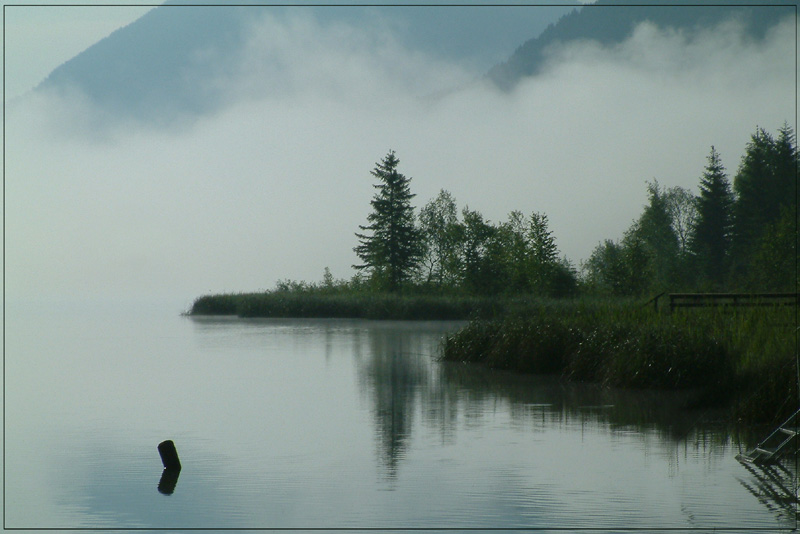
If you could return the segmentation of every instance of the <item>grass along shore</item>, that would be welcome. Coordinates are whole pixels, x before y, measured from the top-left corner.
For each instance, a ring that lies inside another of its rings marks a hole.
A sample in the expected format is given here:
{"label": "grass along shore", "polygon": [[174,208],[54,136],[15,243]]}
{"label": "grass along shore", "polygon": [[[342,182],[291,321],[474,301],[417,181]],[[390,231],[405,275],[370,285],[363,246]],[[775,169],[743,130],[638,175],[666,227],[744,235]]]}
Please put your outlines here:
{"label": "grass along shore", "polygon": [[796,308],[713,308],[680,310],[673,313],[659,312],[637,301],[622,299],[557,300],[553,299],[377,294],[370,292],[303,290],[292,289],[265,292],[212,295],[197,298],[189,315],[235,315],[241,317],[308,318],[352,318],[410,320],[471,320],[467,326],[444,340],[442,355],[443,360],[485,364],[491,368],[528,373],[557,374],[567,380],[594,382],[616,387],[648,389],[702,389],[705,405],[731,407],[732,417],[747,423],[771,423],[785,418],[798,408]]}
{"label": "grass along shore", "polygon": [[443,353],[444,360],[481,363],[492,368],[531,373],[560,374],[564,379],[603,383],[608,386],[647,389],[700,389],[703,393],[703,405],[730,407],[732,417],[746,423],[773,423],[784,419],[798,408],[798,388],[795,315],[795,308],[697,309],[672,313],[658,313],[651,309],[610,307],[606,309],[576,306],[558,313],[549,310],[524,316],[509,317],[499,321],[474,321],[460,331],[446,338]]}
{"label": "grass along shore", "polygon": [[354,318],[384,320],[464,320],[480,318],[485,319],[524,314],[544,307],[564,307],[564,302],[555,300],[545,301],[532,298],[507,298],[409,294],[401,295],[386,293],[326,291],[316,290],[278,290],[266,292],[210,295],[196,299],[188,315],[233,315],[241,317],[286,318]]}

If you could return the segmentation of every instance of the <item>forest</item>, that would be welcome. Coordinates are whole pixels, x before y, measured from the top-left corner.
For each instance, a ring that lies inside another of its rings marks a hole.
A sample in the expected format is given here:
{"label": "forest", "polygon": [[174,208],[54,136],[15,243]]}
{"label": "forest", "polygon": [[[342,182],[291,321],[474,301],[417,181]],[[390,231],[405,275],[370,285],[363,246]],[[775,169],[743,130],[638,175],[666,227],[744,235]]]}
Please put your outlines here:
{"label": "forest", "polygon": [[[656,180],[647,184],[648,204],[620,239],[608,239],[597,245],[589,258],[576,266],[559,254],[555,235],[550,231],[546,213],[511,211],[505,222],[491,223],[479,211],[458,207],[452,194],[444,189],[415,214],[409,179],[397,171],[399,160],[392,151],[371,172],[379,181],[367,225],[361,226],[355,251],[362,263],[354,266],[358,272],[349,285],[390,292],[407,291],[431,294],[461,294],[481,296],[526,295],[561,297],[589,294],[624,296],[645,296],[661,292],[796,291],[796,250],[798,153],[793,130],[786,124],[774,135],[759,127],[751,137],[732,182],[716,148],[712,145],[705,168],[699,171],[698,193],[679,187],[662,187]],[[328,275],[322,285],[333,284]]]}
{"label": "forest", "polygon": [[[576,265],[560,253],[546,213],[511,211],[506,220],[495,224],[470,207],[459,208],[453,195],[445,189],[416,211],[410,178],[398,171],[400,160],[392,150],[372,170],[375,191],[365,223],[354,233],[359,243],[353,250],[360,263],[353,265],[355,273],[350,279],[334,279],[326,266],[321,282],[279,280],[271,294],[344,296],[395,299],[456,298],[468,303],[453,312],[459,318],[472,306],[485,307],[487,300],[495,302],[526,297],[537,299],[596,297],[646,298],[663,292],[793,292],[797,290],[797,194],[798,153],[794,130],[786,124],[773,134],[760,127],[752,134],[732,180],[717,150],[711,145],[705,169],[699,169],[697,193],[681,187],[664,187],[655,180],[646,184],[648,200],[641,214],[619,238],[608,238],[596,246],[589,258]],[[204,296],[196,301],[192,313],[234,313],[246,311],[232,299],[254,298],[256,294]],[[317,314],[307,309],[302,315],[366,315],[328,307]],[[269,309],[259,313],[249,305],[250,314],[274,315]]]}
{"label": "forest", "polygon": [[387,319],[471,319],[469,324],[443,341],[442,360],[479,363],[499,370],[560,375],[563,379],[596,382],[613,387],[703,390],[702,405],[727,407],[731,418],[747,422],[774,422],[794,412],[798,407],[797,306],[692,309],[674,313],[649,305],[649,298],[664,292],[797,292],[797,187],[798,153],[793,129],[785,125],[774,135],[759,127],[750,138],[732,181],[717,151],[712,145],[695,193],[679,187],[666,188],[654,181],[647,184],[648,203],[619,240],[607,239],[596,246],[589,258],[577,267],[560,254],[545,213],[511,211],[503,223],[490,223],[479,211],[458,207],[452,195],[444,189],[416,213],[409,178],[398,172],[399,159],[392,150],[372,169],[376,190],[366,222],[357,231],[355,275],[349,280],[335,280],[327,267],[321,282],[279,281],[273,291],[202,296],[194,302],[190,315],[227,314],[243,317],[307,317]]}

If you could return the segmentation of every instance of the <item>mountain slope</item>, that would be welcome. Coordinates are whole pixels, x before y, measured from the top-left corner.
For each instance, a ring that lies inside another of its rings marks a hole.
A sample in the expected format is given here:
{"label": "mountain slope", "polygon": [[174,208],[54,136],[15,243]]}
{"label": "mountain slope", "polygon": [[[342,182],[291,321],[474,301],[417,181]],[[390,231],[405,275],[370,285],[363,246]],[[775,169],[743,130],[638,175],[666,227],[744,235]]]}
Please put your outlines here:
{"label": "mountain slope", "polygon": [[[477,75],[507,55],[521,41],[538,33],[570,8],[555,6],[491,8],[484,6],[447,7],[443,6],[408,7],[330,6],[198,5],[194,1],[191,6],[168,3],[154,9],[133,23],[115,32],[57,68],[39,85],[38,90],[75,91],[86,96],[91,103],[111,114],[158,120],[168,120],[180,113],[196,114],[213,111],[225,102],[227,96],[225,82],[236,75],[239,56],[248,37],[251,22],[268,15],[287,25],[291,16],[310,16],[323,28],[338,24],[356,30],[388,31],[410,52],[435,57],[474,69]],[[268,93],[271,87],[265,86],[262,91]],[[565,3],[574,4],[573,0],[560,0]],[[269,43],[269,36],[261,41]]]}
{"label": "mountain slope", "polygon": [[732,2],[705,2],[701,5],[688,6],[684,3],[671,5],[662,1],[650,0],[599,0],[595,3],[572,11],[544,30],[541,35],[527,41],[515,51],[508,60],[492,68],[487,74],[488,78],[501,88],[510,89],[523,78],[540,73],[546,64],[548,49],[556,45],[583,40],[591,40],[607,46],[620,43],[632,35],[637,24],[648,21],[661,28],[671,28],[684,31],[690,34],[704,28],[708,29],[732,18],[741,21],[748,36],[757,40],[763,39],[767,30],[785,17],[795,15],[795,1],[779,0],[760,7],[750,2],[740,2],[740,6]]}

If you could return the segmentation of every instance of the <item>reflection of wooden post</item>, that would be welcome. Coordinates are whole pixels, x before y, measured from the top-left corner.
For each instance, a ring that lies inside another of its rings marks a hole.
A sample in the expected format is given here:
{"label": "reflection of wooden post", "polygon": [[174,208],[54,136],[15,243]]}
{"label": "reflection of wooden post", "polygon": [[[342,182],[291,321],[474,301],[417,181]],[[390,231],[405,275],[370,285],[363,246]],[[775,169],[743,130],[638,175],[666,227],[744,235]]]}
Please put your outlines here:
{"label": "reflection of wooden post", "polygon": [[158,450],[165,469],[173,471],[180,471],[181,466],[173,440],[167,440],[162,442],[158,446]]}
{"label": "reflection of wooden post", "polygon": [[180,474],[180,470],[164,469],[158,485],[158,491],[163,494],[168,495],[174,493],[178,480]]}

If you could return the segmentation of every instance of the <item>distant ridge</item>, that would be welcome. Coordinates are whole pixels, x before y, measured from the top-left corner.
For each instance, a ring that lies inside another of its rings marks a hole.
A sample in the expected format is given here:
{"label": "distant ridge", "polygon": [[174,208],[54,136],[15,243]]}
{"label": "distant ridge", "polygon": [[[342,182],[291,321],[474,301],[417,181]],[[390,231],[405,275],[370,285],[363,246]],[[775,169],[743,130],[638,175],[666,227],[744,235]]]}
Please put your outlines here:
{"label": "distant ridge", "polygon": [[[281,19],[292,10],[311,14],[320,24],[343,23],[359,29],[375,23],[377,8],[366,6],[265,6],[255,0],[220,6],[218,1],[202,0],[198,2],[168,2],[151,10],[134,22],[114,32],[55,69],[36,89],[40,91],[78,91],[95,105],[113,115],[134,117],[158,121],[169,121],[177,114],[195,114],[212,112],[226,103],[226,79],[235,74],[237,54],[245,44],[247,25],[264,12]],[[519,42],[538,33],[574,5],[573,0],[559,0],[570,5],[529,8],[488,9],[485,5],[467,9],[433,6],[411,10],[400,6],[379,8],[404,46],[453,61],[480,61],[484,65],[476,69],[476,78],[492,64],[507,56]],[[468,0],[459,4],[480,4],[479,0]],[[526,0],[512,0],[506,3],[522,3]]]}
{"label": "distant ridge", "polygon": [[[196,115],[215,111],[231,99],[224,82],[238,73],[237,55],[245,43],[247,25],[256,18],[259,7],[244,4],[257,0],[220,7],[214,0],[202,0],[189,7],[174,1],[158,6],[134,22],[118,30],[58,67],[36,89],[40,91],[77,91],[110,116],[135,117],[146,121],[168,122],[181,115]],[[757,40],[784,17],[796,14],[796,2],[787,0],[773,0],[763,6],[746,1],[703,0],[702,5],[671,4],[654,0],[602,0],[582,6],[563,0],[571,5],[487,9],[486,5],[464,10],[437,6],[410,10],[400,6],[380,8],[406,47],[455,61],[483,61],[485,77],[499,87],[509,91],[522,79],[539,74],[545,66],[547,49],[555,44],[590,40],[608,46],[623,42],[641,21],[649,21],[661,28],[675,28],[689,33],[712,27],[732,17],[742,21],[748,36]],[[342,22],[357,28],[375,23],[375,7],[363,6],[337,7],[305,6],[321,25]],[[279,18],[298,7],[259,6]],[[517,44],[527,38],[506,60],[496,64]],[[275,89],[265,82],[264,93]]]}
{"label": "distant ridge", "polygon": [[[724,1],[681,2],[677,4],[653,0],[597,0],[597,2],[572,11],[548,27],[538,37],[528,40],[515,51],[508,60],[492,68],[486,76],[502,89],[511,89],[523,78],[539,74],[545,65],[547,49],[553,45],[590,39],[606,46],[620,43],[630,37],[638,24],[647,20],[661,28],[672,28],[686,31],[690,34],[704,28],[710,28],[734,17],[743,23],[747,35],[756,40],[762,40],[767,31],[785,17],[795,15],[797,2],[786,0],[762,2],[766,5],[744,0]],[[699,5],[686,6],[687,2]]]}
{"label": "distant ridge", "polygon": [[209,111],[217,107],[221,95],[206,91],[197,90],[204,78],[225,73],[233,53],[242,45],[242,27],[246,14],[241,6],[222,9],[211,7],[182,8],[172,5],[164,5],[150,11],[134,22],[114,32],[55,69],[36,89],[78,89],[95,104],[112,112],[135,116],[170,116],[174,111],[191,112]]}

